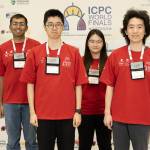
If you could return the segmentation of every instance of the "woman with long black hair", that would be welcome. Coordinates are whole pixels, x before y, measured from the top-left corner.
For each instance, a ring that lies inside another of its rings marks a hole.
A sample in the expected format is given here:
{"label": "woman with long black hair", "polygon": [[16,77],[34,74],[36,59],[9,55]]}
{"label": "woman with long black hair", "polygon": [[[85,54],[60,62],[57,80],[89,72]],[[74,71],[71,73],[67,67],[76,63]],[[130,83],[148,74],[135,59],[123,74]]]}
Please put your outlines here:
{"label": "woman with long black hair", "polygon": [[104,150],[111,150],[111,131],[105,127],[103,121],[104,117],[105,97],[105,92],[106,88],[105,84],[99,82],[99,79],[105,63],[107,59],[106,46],[106,44],[105,39],[103,34],[100,30],[96,29],[93,29],[88,33],[85,45],[85,51],[83,59],[87,74],[89,83],[84,85],[83,86],[81,114],[82,112],[82,122],[78,129],[79,131],[79,150],[91,150],[92,145],[93,141],[94,133],[96,130],[96,136],[99,149]]}

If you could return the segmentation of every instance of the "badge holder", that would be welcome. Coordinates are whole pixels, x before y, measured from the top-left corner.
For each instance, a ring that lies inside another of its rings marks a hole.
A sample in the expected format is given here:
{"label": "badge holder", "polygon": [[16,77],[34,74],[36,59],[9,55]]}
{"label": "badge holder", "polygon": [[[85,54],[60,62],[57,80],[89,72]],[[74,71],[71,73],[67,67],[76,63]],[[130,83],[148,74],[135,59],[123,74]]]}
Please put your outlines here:
{"label": "badge holder", "polygon": [[13,65],[15,69],[20,69],[24,68],[25,63],[26,59],[26,57],[25,53],[14,53],[13,60]]}
{"label": "badge holder", "polygon": [[60,74],[60,58],[58,57],[46,57],[46,64],[45,73],[48,74],[56,75]]}
{"label": "badge holder", "polygon": [[95,85],[99,84],[99,70],[97,69],[89,69],[88,78],[89,84],[95,84]]}
{"label": "badge holder", "polygon": [[130,67],[131,77],[132,80],[143,79],[145,78],[144,66],[144,62],[140,61],[142,62],[134,62],[130,63]]}

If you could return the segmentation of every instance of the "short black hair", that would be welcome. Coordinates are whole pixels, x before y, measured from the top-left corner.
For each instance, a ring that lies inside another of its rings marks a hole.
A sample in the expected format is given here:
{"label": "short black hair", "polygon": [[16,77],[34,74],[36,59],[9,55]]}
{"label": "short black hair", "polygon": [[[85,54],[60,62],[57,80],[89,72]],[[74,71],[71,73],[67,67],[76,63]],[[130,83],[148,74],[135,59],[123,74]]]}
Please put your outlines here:
{"label": "short black hair", "polygon": [[26,19],[25,20],[26,27],[28,25],[28,21],[26,17],[22,14],[17,14],[13,15],[10,19],[10,26],[11,24],[13,19],[16,18],[17,19],[22,18]]}
{"label": "short black hair", "polygon": [[44,25],[45,25],[49,17],[56,17],[56,16],[60,18],[63,24],[64,24],[64,15],[61,13],[62,12],[57,9],[50,9],[46,11],[44,15],[44,20],[43,21]]}
{"label": "short black hair", "polygon": [[127,43],[128,45],[130,42],[130,41],[127,35],[126,34],[127,27],[130,19],[135,18],[133,17],[138,18],[142,20],[143,20],[145,28],[145,34],[143,40],[144,45],[146,40],[146,39],[150,34],[150,19],[147,11],[145,10],[141,10],[129,9],[126,13],[123,20],[123,28],[121,30],[122,35],[124,36]]}

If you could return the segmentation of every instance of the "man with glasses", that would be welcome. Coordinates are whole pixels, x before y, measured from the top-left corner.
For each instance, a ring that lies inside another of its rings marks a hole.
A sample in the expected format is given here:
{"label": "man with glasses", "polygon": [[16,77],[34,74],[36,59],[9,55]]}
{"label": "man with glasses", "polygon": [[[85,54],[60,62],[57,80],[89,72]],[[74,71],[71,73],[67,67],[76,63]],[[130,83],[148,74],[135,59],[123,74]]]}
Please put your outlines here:
{"label": "man with glasses", "polygon": [[46,11],[44,17],[44,28],[48,37],[47,42],[37,47],[32,49],[32,52],[29,56],[21,77],[21,81],[27,82],[28,96],[30,108],[30,121],[33,125],[37,126],[37,135],[39,147],[39,150],[54,150],[55,141],[57,140],[57,144],[58,150],[74,150],[74,146],[75,128],[79,126],[81,122],[81,115],[80,115],[82,91],[81,86],[82,84],[87,83],[87,79],[83,63],[79,53],[78,49],[72,46],[67,44],[62,41],[61,36],[64,26],[64,16],[59,10],[51,9]]}
{"label": "man with glasses", "polygon": [[38,146],[36,140],[36,132],[35,127],[34,127],[30,124],[29,109],[28,101],[26,92],[27,86],[26,84],[19,81],[20,76],[25,64],[27,54],[31,48],[41,44],[37,41],[26,37],[25,34],[28,28],[28,23],[27,19],[24,15],[20,14],[15,14],[17,15],[12,16],[10,20],[10,24],[9,27],[12,33],[13,38],[10,40],[0,45],[0,117],[4,116],[3,115],[3,107],[4,109],[5,121],[6,125],[6,129],[8,136],[7,150],[20,150],[20,143],[19,143],[21,135],[21,129],[23,129],[23,136],[24,134],[25,144],[26,150],[37,150]]}

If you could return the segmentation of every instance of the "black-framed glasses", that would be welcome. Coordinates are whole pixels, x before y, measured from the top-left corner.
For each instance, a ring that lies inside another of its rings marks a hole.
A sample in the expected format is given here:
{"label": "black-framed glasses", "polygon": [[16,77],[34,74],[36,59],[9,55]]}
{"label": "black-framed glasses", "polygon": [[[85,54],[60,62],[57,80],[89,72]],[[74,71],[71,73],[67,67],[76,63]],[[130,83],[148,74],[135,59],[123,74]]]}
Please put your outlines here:
{"label": "black-framed glasses", "polygon": [[63,25],[63,24],[59,22],[60,23],[53,24],[55,23],[50,23],[46,24],[46,27],[50,29],[53,29],[54,27],[57,28],[57,29],[62,27]]}

